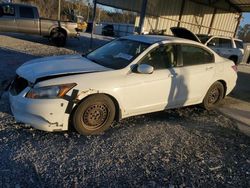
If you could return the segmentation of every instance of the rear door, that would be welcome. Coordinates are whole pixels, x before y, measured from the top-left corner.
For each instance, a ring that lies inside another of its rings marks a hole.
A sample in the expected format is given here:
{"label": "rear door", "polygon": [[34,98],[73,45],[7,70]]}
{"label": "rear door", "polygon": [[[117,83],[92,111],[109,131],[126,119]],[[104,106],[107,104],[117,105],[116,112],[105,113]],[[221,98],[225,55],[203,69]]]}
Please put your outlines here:
{"label": "rear door", "polygon": [[36,9],[32,7],[24,6],[19,6],[18,11],[19,15],[16,21],[17,23],[18,28],[18,32],[22,33],[33,34],[38,34],[40,33],[39,24],[39,20]]}
{"label": "rear door", "polygon": [[4,5],[0,5],[0,31],[3,32],[17,32],[16,17],[15,19],[16,13],[15,7],[14,5],[6,4],[2,4]]}
{"label": "rear door", "polygon": [[185,44],[181,44],[179,50],[179,55],[182,60],[182,65],[178,68],[178,72],[181,83],[180,82],[181,87],[179,87],[180,91],[178,93],[176,97],[176,102],[179,106],[196,104],[200,102],[204,96],[210,86],[211,86],[215,72],[215,68],[214,57],[213,53],[204,48],[197,45]]}

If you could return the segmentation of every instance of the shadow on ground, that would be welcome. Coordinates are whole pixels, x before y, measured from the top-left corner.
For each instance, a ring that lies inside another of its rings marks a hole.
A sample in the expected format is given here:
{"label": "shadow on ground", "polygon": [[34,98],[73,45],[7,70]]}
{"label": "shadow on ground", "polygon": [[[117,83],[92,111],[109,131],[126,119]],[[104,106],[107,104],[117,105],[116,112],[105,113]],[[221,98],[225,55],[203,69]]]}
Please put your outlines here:
{"label": "shadow on ground", "polygon": [[250,102],[250,74],[248,73],[242,72],[238,72],[238,77],[237,84],[235,88],[231,94],[230,95],[235,98],[243,101]]}

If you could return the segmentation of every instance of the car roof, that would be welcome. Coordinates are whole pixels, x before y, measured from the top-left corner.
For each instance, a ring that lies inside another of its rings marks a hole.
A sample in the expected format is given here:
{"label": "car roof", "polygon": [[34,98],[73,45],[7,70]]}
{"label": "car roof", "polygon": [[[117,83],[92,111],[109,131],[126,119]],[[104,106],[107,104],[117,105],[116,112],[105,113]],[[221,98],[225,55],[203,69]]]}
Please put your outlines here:
{"label": "car roof", "polygon": [[186,42],[199,44],[199,43],[194,41],[185,39],[172,36],[156,35],[130,35],[128,36],[122,37],[122,39],[125,39],[137,41],[145,43],[152,44],[161,42],[166,41],[177,42],[181,42],[186,41]]}

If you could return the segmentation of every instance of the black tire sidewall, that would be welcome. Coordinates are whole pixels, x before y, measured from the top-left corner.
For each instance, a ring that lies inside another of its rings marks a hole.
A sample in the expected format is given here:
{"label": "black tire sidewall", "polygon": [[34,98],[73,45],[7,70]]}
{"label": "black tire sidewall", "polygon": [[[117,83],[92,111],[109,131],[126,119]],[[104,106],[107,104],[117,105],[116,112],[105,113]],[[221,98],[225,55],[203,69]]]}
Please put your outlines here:
{"label": "black tire sidewall", "polygon": [[[73,124],[77,132],[84,135],[96,135],[101,133],[109,129],[115,118],[115,105],[111,98],[106,95],[102,94],[96,94],[98,95],[93,95],[88,97],[83,101],[79,104],[73,115]],[[92,105],[100,102],[104,103],[107,107],[109,111],[109,116],[104,125],[100,127],[100,128],[96,130],[92,130],[86,129],[83,125],[82,116],[87,108]]]}
{"label": "black tire sidewall", "polygon": [[66,36],[63,32],[59,31],[55,31],[57,32],[52,33],[52,36],[51,34],[52,41],[56,46],[61,47],[65,46],[66,40]]}
{"label": "black tire sidewall", "polygon": [[[220,102],[223,98],[224,96],[224,86],[219,82],[215,82],[209,89],[203,101],[203,107],[208,110],[211,110],[215,108]],[[209,104],[208,99],[210,93],[213,89],[217,88],[218,88],[220,93],[219,99],[218,99],[216,103],[212,104]]]}

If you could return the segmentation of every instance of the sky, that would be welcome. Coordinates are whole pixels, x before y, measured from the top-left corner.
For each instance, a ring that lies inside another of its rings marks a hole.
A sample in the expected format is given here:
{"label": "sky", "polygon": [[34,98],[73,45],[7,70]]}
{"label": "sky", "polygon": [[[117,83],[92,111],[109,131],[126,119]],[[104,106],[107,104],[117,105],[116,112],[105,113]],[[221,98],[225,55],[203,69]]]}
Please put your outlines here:
{"label": "sky", "polygon": [[246,24],[250,24],[250,13],[246,13],[244,14],[243,15],[243,20],[241,22],[241,26],[244,26]]}

